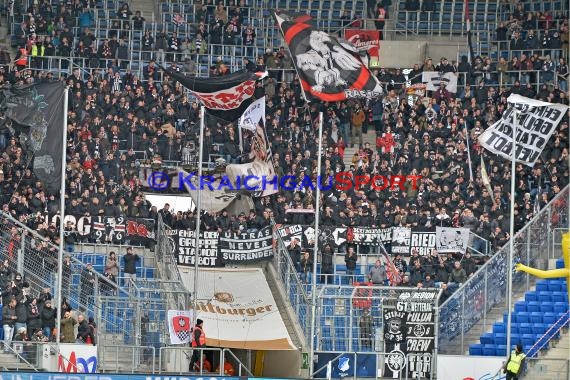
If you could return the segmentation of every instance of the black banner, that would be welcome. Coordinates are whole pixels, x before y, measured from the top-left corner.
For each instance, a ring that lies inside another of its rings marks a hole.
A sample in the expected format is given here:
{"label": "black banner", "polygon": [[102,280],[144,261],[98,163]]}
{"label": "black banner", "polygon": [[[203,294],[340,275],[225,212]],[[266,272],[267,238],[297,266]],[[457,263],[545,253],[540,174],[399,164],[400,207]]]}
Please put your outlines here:
{"label": "black banner", "polygon": [[63,152],[63,132],[65,127],[63,123],[64,118],[64,93],[65,89],[63,81],[56,81],[8,88],[4,86],[0,103],[0,111],[5,113],[6,117],[10,119],[19,125],[29,127],[25,143],[26,147],[34,154],[33,170],[38,179],[42,181],[49,193],[55,194],[60,190],[62,170],[61,160]]}
{"label": "black banner", "polygon": [[392,239],[392,228],[381,228],[359,227],[350,227],[347,232],[348,240],[351,243],[366,245],[377,245],[391,243]]}
{"label": "black banner", "polygon": [[[64,218],[64,225],[72,228],[64,230],[64,235],[68,235],[74,233],[81,238],[86,238],[96,243],[107,244],[124,244],[127,240],[132,244],[138,243],[143,244],[155,239],[155,221],[152,219],[96,216],[66,215]],[[48,219],[57,226],[59,226],[59,215],[55,215]]]}
{"label": "black banner", "polygon": [[[177,264],[181,266],[189,266],[193,267],[195,265],[196,251],[196,235],[194,230],[167,230],[171,244],[172,252],[176,258]],[[219,233],[216,231],[200,231],[199,247],[200,251],[198,262],[198,266],[203,267],[220,267],[225,266],[218,256],[218,251]]]}
{"label": "black banner", "polygon": [[384,308],[383,318],[384,320],[384,331],[385,351],[387,354],[385,362],[384,377],[396,378],[405,377],[401,375],[406,365],[405,348],[406,348],[405,343],[407,330],[406,325],[406,311]]}
{"label": "black banner", "polygon": [[250,262],[269,258],[273,257],[273,248],[272,244],[273,238],[271,226],[267,226],[257,232],[236,234],[231,232],[222,233],[219,237],[219,246],[218,244],[219,255],[225,263],[230,262]]}

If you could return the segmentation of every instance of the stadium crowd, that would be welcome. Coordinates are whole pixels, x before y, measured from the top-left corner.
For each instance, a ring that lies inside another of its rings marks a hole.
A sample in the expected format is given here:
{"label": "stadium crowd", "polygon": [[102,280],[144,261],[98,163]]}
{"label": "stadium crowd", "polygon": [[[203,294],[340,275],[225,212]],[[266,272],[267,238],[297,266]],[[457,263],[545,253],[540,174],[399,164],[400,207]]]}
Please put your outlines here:
{"label": "stadium crowd", "polygon": [[[380,227],[403,226],[433,229],[437,226],[463,226],[492,243],[495,250],[508,240],[510,168],[506,161],[481,149],[476,138],[501,116],[512,93],[546,101],[568,104],[567,86],[568,70],[561,50],[568,45],[568,19],[542,19],[540,15],[527,17],[516,10],[508,22],[496,29],[499,47],[511,60],[477,57],[450,63],[444,56],[436,65],[431,58],[414,66],[408,77],[416,84],[424,71],[457,72],[463,80],[456,95],[443,87],[429,96],[407,96],[404,71],[381,68],[373,71],[386,88],[385,98],[376,100],[305,104],[288,50],[283,48],[244,60],[244,70],[268,70],[271,76],[258,84],[254,97],[267,96],[266,127],[277,175],[317,176],[317,118],[320,111],[324,112],[322,173],[328,175],[347,170],[355,174],[422,175],[420,187],[379,191],[366,186],[357,190],[322,192],[321,224],[343,227],[358,226]],[[139,178],[141,155],[166,161],[180,162],[198,142],[199,106],[184,88],[159,69],[160,63],[193,76],[199,56],[208,44],[227,43],[254,46],[256,32],[243,18],[244,1],[230,6],[199,5],[193,17],[194,38],[145,30],[140,45],[151,57],[138,72],[131,69],[126,53],[131,44],[119,30],[145,29],[145,18],[123,5],[116,15],[117,22],[106,38],[94,37],[92,8],[95,3],[78,0],[53,7],[48,0],[43,0],[28,7],[14,6],[14,18],[22,17],[23,43],[13,63],[5,50],[0,56],[0,85],[31,83],[47,78],[63,80],[70,86],[66,180],[66,210],[70,214],[162,218],[174,228],[194,228],[195,216],[191,211],[172,213],[167,207],[159,210],[145,199],[143,181]],[[31,169],[31,155],[22,146],[18,130],[3,122],[0,127],[0,194],[3,210],[57,244],[57,230],[44,216],[58,212],[57,194],[47,194]],[[515,223],[517,231],[568,184],[568,118],[567,114],[534,168],[517,164],[517,179]],[[252,230],[265,226],[272,217],[279,224],[313,224],[315,214],[300,211],[315,208],[315,192],[307,188],[254,199],[256,207],[247,214],[205,213],[201,220],[203,230]],[[245,161],[238,147],[236,122],[217,120],[206,128],[203,159],[208,160],[211,154],[220,154],[237,163]],[[85,68],[64,66],[61,73],[42,70],[49,56],[87,58]],[[412,276],[409,282],[443,282],[434,269],[426,280],[425,271],[401,269]],[[493,189],[490,194],[481,179],[481,154],[485,160]],[[219,62],[209,69],[212,76],[228,73],[221,49]],[[447,265],[447,275],[464,282],[466,274]],[[363,142],[363,135],[375,130],[376,146]],[[345,162],[344,153],[348,147],[357,147],[351,162]],[[88,239],[69,233],[65,243],[71,244]],[[184,23],[187,18],[173,15],[173,22]],[[481,245],[476,250],[486,253]]]}

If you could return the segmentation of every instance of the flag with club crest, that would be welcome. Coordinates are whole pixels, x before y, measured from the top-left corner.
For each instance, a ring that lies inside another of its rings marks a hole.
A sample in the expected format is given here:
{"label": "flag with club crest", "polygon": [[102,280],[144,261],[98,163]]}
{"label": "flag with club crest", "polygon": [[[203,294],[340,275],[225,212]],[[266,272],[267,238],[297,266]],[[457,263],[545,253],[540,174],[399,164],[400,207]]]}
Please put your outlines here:
{"label": "flag with club crest", "polygon": [[310,17],[303,17],[293,18],[283,13],[273,13],[289,50],[300,80],[304,96],[307,101],[318,100],[333,102],[342,101],[353,98],[379,98],[383,93],[382,85],[361,60],[360,55],[356,48],[349,42],[315,29],[309,23]]}
{"label": "flag with club crest", "polygon": [[171,344],[188,344],[191,340],[191,327],[193,315],[192,311],[188,311],[168,310],[167,316],[169,332]]}

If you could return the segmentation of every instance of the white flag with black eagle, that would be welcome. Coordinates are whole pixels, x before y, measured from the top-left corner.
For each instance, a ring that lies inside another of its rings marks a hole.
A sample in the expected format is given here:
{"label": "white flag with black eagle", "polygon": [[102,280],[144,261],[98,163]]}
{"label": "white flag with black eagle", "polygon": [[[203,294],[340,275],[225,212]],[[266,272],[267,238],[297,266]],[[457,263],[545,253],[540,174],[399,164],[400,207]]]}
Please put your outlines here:
{"label": "white flag with black eagle", "polygon": [[[549,103],[527,98],[517,94],[511,94],[508,99],[509,106],[500,119],[487,129],[479,136],[478,141],[484,148],[509,160],[513,158],[513,145],[516,145],[515,156],[516,161],[532,167],[541,154],[568,109],[568,105]],[[513,130],[516,130],[516,144],[513,144]]]}

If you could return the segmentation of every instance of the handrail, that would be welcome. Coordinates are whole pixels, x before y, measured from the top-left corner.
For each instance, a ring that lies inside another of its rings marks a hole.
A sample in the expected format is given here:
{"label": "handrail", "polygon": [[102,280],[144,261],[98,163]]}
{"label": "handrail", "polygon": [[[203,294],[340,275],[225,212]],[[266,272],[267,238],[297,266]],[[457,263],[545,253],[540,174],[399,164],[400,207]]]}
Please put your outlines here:
{"label": "handrail", "polygon": [[[7,347],[9,351],[10,351],[14,354],[21,360],[29,366],[30,366],[33,371],[38,372],[40,371],[21,355],[15,350],[10,346],[4,345],[5,349]],[[34,343],[32,342],[21,341],[22,344],[30,343]],[[14,341],[13,339],[12,343],[20,343],[20,341]]]}
{"label": "handrail", "polygon": [[[570,321],[569,316],[570,318],[570,311],[568,311],[560,317],[534,344],[528,351],[526,355],[530,357],[534,356],[533,349],[538,346],[535,351],[537,352],[539,351],[551,341],[543,338],[549,336],[552,330],[556,328],[556,331],[552,334],[551,339],[555,336],[554,335],[564,328]],[[559,322],[563,321],[565,318],[567,322],[559,324]],[[542,340],[542,342],[539,346],[539,344]]]}
{"label": "handrail", "polygon": [[[225,347],[222,351],[222,363],[225,363],[225,356],[227,352],[238,364],[239,366],[238,372],[238,376],[243,376],[241,372],[241,368],[243,367],[248,375],[252,377],[254,376],[254,375],[231,350]],[[220,367],[223,368],[223,364],[220,364]],[[220,372],[223,372],[222,368]],[[222,373],[221,375],[226,375]]]}
{"label": "handrail", "polygon": [[[530,226],[540,218],[543,216],[543,210],[547,210],[550,205],[554,202],[559,200],[559,198],[565,199],[567,196],[567,192],[570,191],[570,185],[566,185],[565,189],[561,190],[559,194],[549,202],[547,206],[546,206],[529,221],[527,222],[525,226],[516,233],[511,239],[517,239],[521,237],[526,230]],[[476,276],[472,276],[465,281],[458,289],[453,292],[458,294],[468,288],[477,278]],[[506,251],[509,249],[508,240],[499,250],[496,254],[498,254],[502,251]],[[441,309],[446,306],[450,303],[454,296],[450,296],[439,308]],[[492,263],[492,260],[489,260],[480,267],[478,272],[481,271]],[[512,263],[508,263],[507,270],[511,270]],[[510,304],[509,307],[513,307]]]}

